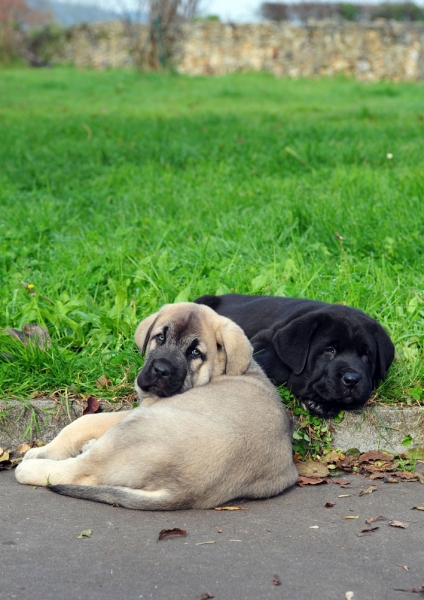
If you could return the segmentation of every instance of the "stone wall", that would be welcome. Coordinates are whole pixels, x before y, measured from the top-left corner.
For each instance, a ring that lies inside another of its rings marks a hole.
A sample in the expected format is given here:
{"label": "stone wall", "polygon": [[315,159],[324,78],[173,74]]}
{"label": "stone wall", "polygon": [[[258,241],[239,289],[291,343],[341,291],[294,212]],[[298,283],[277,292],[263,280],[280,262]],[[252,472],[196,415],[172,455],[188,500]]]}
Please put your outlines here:
{"label": "stone wall", "polygon": [[[290,23],[264,23],[248,25],[234,25],[215,22],[201,22],[184,25],[183,36],[174,48],[173,65],[180,73],[192,75],[204,74],[217,75],[242,71],[263,70],[280,76],[303,77],[344,74],[368,81],[384,79],[397,80],[424,80],[424,24],[379,21],[368,23],[332,22],[318,21],[301,27]],[[74,27],[67,32],[66,41],[53,60],[65,61],[79,67],[125,67],[133,65],[143,52],[147,50],[148,38],[146,26],[126,26],[121,22]]]}

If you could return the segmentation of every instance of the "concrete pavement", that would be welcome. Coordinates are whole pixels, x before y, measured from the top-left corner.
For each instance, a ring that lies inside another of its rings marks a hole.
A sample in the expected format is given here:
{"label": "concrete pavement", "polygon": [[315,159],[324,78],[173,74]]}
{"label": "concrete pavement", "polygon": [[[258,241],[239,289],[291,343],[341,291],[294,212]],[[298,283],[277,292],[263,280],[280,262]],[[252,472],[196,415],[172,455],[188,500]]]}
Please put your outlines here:
{"label": "concrete pavement", "polygon": [[[333,483],[292,489],[281,496],[268,500],[236,504],[248,510],[214,511],[140,512],[56,495],[46,489],[19,485],[10,471],[1,471],[0,476],[0,540],[1,554],[0,599],[45,600],[61,598],[65,600],[166,599],[197,599],[207,592],[222,600],[286,599],[291,600],[344,600],[348,591],[354,592],[353,600],[399,600],[418,597],[414,593],[398,592],[393,588],[415,589],[424,584],[424,513],[410,508],[424,505],[424,486],[418,483],[378,484],[375,493],[359,496],[360,491],[375,483],[358,476],[347,475],[350,485],[342,487]],[[157,542],[159,531],[175,527],[187,530],[187,537],[172,537]],[[365,520],[379,515],[408,524],[405,529],[390,526],[387,521],[379,521],[367,526]],[[92,529],[92,537],[77,540],[79,532]],[[359,534],[366,527],[378,527],[373,533]],[[276,574],[282,585],[272,584]],[[332,508],[325,508],[327,501],[336,503]],[[344,519],[352,515],[358,519]]]}

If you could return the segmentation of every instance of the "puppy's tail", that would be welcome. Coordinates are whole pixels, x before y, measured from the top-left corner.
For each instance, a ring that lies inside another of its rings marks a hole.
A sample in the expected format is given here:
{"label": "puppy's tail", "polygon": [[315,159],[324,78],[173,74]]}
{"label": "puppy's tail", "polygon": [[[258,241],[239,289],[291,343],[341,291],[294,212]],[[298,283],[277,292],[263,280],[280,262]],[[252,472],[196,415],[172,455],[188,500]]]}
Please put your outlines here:
{"label": "puppy's tail", "polygon": [[184,502],[180,501],[171,494],[170,490],[162,489],[154,491],[137,490],[131,488],[116,486],[90,486],[68,485],[50,485],[47,489],[59,494],[113,505],[117,505],[125,508],[143,510],[171,510],[191,508],[186,498]]}

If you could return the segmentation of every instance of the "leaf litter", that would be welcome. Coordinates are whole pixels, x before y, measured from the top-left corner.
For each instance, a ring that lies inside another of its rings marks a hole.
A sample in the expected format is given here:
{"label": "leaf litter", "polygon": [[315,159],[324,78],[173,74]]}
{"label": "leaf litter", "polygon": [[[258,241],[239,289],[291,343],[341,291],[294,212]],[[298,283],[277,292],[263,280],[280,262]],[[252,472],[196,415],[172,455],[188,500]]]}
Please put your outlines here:
{"label": "leaf litter", "polygon": [[[424,474],[414,470],[419,457],[424,456],[424,447],[405,451],[403,454],[395,455],[379,450],[375,450],[362,453],[355,447],[344,453],[333,450],[326,454],[318,460],[310,461],[294,461],[300,475],[297,483],[302,487],[309,484],[318,484],[311,479],[321,479],[319,483],[323,483],[322,479],[327,480],[331,476],[333,482],[339,485],[349,485],[349,481],[339,478],[340,472],[356,474],[364,476],[371,480],[380,479],[385,483],[398,483],[402,481],[407,481],[424,483]],[[360,495],[373,492],[364,490]]]}
{"label": "leaf litter", "polygon": [[45,445],[45,442],[39,439],[37,439],[31,442],[24,443],[19,446],[15,452],[9,449],[4,450],[0,447],[0,470],[11,470],[17,466],[23,459],[22,455],[26,453],[30,449],[34,447],[41,447]]}

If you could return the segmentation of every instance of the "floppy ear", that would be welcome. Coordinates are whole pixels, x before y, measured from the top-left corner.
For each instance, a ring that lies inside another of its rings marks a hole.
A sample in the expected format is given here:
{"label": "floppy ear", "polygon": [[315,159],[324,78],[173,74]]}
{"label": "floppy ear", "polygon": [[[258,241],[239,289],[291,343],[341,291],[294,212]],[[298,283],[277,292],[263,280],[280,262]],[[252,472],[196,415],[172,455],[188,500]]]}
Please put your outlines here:
{"label": "floppy ear", "polygon": [[272,341],[275,333],[272,329],[266,329],[261,331],[250,340],[253,347],[253,358],[261,367],[265,371],[266,375],[278,385],[280,385],[287,382],[290,375],[290,369],[281,360],[277,353]]}
{"label": "floppy ear", "polygon": [[159,313],[159,311],[143,320],[138,326],[135,333],[134,338],[137,345],[143,357],[145,355],[147,346],[152,329]]}
{"label": "floppy ear", "polygon": [[300,375],[305,368],[313,335],[317,329],[321,324],[322,319],[315,311],[306,315],[298,318],[278,329],[278,323],[274,328],[276,331],[272,339],[273,344],[278,356],[283,363],[288,366],[295,375]]}
{"label": "floppy ear", "polygon": [[230,375],[241,375],[246,372],[252,359],[252,347],[248,339],[241,328],[235,323],[229,319],[225,318],[220,318],[222,323],[216,331],[216,335],[217,343],[222,346],[226,356],[225,374]]}
{"label": "floppy ear", "polygon": [[377,355],[374,376],[374,381],[377,383],[384,380],[387,372],[394,358],[394,346],[389,336],[380,324],[378,324],[377,330],[375,338],[377,343]]}

